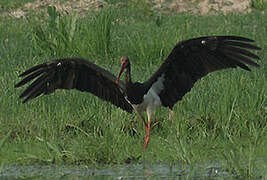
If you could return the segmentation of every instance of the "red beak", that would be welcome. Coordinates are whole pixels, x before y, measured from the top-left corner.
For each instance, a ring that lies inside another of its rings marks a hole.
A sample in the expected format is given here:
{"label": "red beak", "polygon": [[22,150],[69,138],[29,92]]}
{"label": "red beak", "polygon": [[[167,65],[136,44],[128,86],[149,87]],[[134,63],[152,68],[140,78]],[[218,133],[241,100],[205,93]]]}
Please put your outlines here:
{"label": "red beak", "polygon": [[122,63],[121,69],[116,80],[117,85],[118,84],[121,76],[125,68],[125,63]]}

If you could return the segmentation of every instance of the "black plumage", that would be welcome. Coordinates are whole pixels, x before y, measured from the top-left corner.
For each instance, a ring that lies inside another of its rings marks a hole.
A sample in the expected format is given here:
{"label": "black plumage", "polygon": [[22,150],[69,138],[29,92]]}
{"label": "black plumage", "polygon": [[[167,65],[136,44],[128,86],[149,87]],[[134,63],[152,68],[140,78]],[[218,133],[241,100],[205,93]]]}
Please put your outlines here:
{"label": "black plumage", "polygon": [[241,68],[250,71],[246,64],[253,65],[251,66],[259,67],[259,65],[250,59],[259,59],[259,57],[247,50],[249,49],[258,50],[262,49],[254,45],[250,44],[253,40],[247,38],[236,36],[210,36],[206,37],[201,37],[183,41],[178,43],[173,49],[167,58],[156,72],[151,76],[149,80],[144,83],[150,86],[163,74],[165,74],[164,89],[159,95],[164,106],[172,108],[177,101],[182,99],[182,98],[193,86],[196,81],[211,72],[223,69],[240,67]]}
{"label": "black plumage", "polygon": [[[251,71],[246,64],[258,67],[260,66],[250,59],[260,59],[257,55],[252,53],[247,49],[258,50],[262,49],[254,45],[250,44],[253,40],[247,38],[236,36],[208,36],[191,39],[179,42],[173,49],[170,54],[160,67],[147,81],[142,84],[130,84],[128,88],[129,100],[136,104],[141,103],[142,98],[156,80],[163,74],[165,79],[164,84],[164,89],[159,93],[163,106],[172,108],[176,102],[182,98],[193,86],[196,81],[208,73],[222,69],[239,67],[246,70]],[[79,58],[67,58],[63,59],[57,59],[33,67],[18,76],[21,77],[26,77],[14,86],[19,87],[37,78],[20,96],[20,98],[25,97],[23,104],[34,98],[42,94],[49,94],[53,92],[57,89],[75,89],[89,92],[99,97],[104,100],[108,101],[128,112],[132,112],[132,107],[124,98],[123,92],[126,88],[124,83],[120,81],[119,86],[115,83],[116,78],[113,74],[98,66],[86,60]],[[140,96],[134,99],[134,96]]]}
{"label": "black plumage", "polygon": [[179,42],[173,49],[169,55],[156,72],[144,83],[132,83],[125,87],[125,83],[120,81],[119,86],[115,83],[116,77],[108,71],[86,60],[79,58],[73,58],[57,59],[33,67],[18,76],[24,78],[14,86],[19,87],[37,78],[20,96],[20,98],[25,97],[23,104],[36,97],[42,94],[49,94],[53,92],[57,89],[75,89],[92,93],[102,99],[110,102],[128,112],[132,112],[132,107],[124,98],[124,91],[128,95],[128,99],[134,104],[141,103],[143,95],[147,93],[150,88],[157,79],[164,74],[164,88],[159,94],[163,106],[172,108],[176,102],[182,98],[193,86],[196,81],[210,72],[228,68],[234,68],[238,67],[250,71],[247,64],[257,67],[260,66],[251,59],[259,59],[259,57],[248,50],[261,50],[257,46],[250,44],[253,40],[247,38],[236,36],[206,36],[187,40]]}
{"label": "black plumage", "polygon": [[33,67],[29,69],[23,73],[18,76],[21,77],[25,76],[26,77],[14,86],[16,87],[20,87],[34,79],[37,78],[32,84],[28,86],[24,92],[20,95],[20,99],[25,97],[23,104],[38,96],[42,94],[49,94],[53,92],[57,89],[76,89],[80,91],[84,91],[89,92],[95,95],[104,100],[108,101],[126,111],[130,113],[132,112],[132,108],[130,104],[125,100],[123,93],[123,89],[125,89],[124,83],[120,81],[119,85],[115,83],[116,78],[113,74],[98,66],[86,60],[79,58],[67,58],[63,59],[59,59],[50,61]]}

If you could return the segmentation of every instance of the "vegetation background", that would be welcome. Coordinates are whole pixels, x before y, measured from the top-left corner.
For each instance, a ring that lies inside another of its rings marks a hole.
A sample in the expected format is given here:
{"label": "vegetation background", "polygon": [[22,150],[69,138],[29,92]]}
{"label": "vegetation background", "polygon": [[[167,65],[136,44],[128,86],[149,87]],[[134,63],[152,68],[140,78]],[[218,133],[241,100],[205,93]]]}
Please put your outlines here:
{"label": "vegetation background", "polygon": [[[267,38],[266,1],[260,0],[251,1],[243,11],[239,12],[235,9],[229,12],[222,10],[228,3],[220,5],[217,1],[183,1],[146,1],[140,0],[122,1],[118,0],[96,1],[75,1],[61,0],[57,1],[21,0],[2,0],[0,16],[0,92],[1,96],[0,111],[0,166],[12,165],[53,164],[92,165],[96,166],[144,162],[155,163],[181,164],[187,165],[194,169],[196,164],[205,163],[219,163],[221,168],[236,177],[266,177],[267,131],[266,72]],[[14,84],[19,81],[18,74],[32,66],[52,59],[66,57],[83,57],[117,74],[120,66],[118,61],[121,56],[126,55],[132,59],[134,80],[142,81],[148,78],[160,65],[177,42],[186,39],[208,35],[237,35],[254,39],[262,49],[258,54],[262,59],[258,62],[262,68],[252,68],[251,73],[239,69],[222,71],[211,74],[199,81],[191,91],[174,108],[175,116],[168,120],[168,111],[162,107],[156,113],[158,122],[153,125],[150,144],[146,152],[142,152],[144,129],[142,122],[135,114],[128,114],[107,103],[103,102],[92,95],[75,91],[59,91],[49,96],[43,96],[27,104],[22,104],[18,97],[24,88],[14,90]],[[207,7],[215,3],[205,14],[198,5],[207,2]],[[180,4],[181,11],[177,8],[171,8],[172,3]]]}

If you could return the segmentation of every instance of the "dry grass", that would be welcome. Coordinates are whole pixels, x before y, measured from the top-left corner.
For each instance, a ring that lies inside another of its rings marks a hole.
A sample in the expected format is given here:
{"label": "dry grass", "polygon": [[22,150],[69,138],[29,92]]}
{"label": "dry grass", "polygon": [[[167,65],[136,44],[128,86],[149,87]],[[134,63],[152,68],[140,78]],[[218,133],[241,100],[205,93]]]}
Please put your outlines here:
{"label": "dry grass", "polygon": [[142,1],[136,0],[126,1],[106,0],[108,1],[100,0],[81,0],[77,1],[63,0],[49,0],[45,1],[41,0],[36,0],[33,2],[29,2],[18,8],[13,8],[1,14],[6,15],[10,15],[17,18],[25,17],[28,13],[33,11],[38,12],[44,12],[47,6],[55,6],[58,11],[64,12],[69,14],[74,13],[83,14],[88,11],[97,11],[104,7],[112,5],[119,6],[117,7],[125,6],[130,3],[130,4],[138,6],[138,4],[147,4],[152,10],[159,11],[166,13],[174,12],[178,13],[183,12],[189,12],[195,14],[199,14],[204,15],[208,14],[221,13],[226,14],[234,12],[237,13],[247,13],[251,12],[251,0],[173,0],[169,1],[165,0],[155,0],[151,1],[141,0]]}

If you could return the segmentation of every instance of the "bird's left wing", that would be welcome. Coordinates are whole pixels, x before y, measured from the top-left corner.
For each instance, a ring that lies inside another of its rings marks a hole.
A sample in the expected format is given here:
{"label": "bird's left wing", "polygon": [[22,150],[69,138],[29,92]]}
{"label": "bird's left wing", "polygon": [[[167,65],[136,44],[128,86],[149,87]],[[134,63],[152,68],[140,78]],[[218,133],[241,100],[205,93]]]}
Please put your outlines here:
{"label": "bird's left wing", "polygon": [[146,83],[147,87],[153,87],[159,96],[163,105],[172,108],[174,104],[184,96],[193,86],[197,80],[211,72],[223,69],[240,67],[241,68],[250,71],[250,70],[246,64],[258,67],[260,66],[251,59],[259,59],[259,57],[248,50],[258,50],[262,49],[250,43],[254,40],[237,36],[208,36],[206,37],[200,37],[179,42],[173,49],[170,54],[160,67],[151,77]]}
{"label": "bird's left wing", "polygon": [[19,77],[25,77],[20,82],[15,85],[16,88],[20,87],[36,78],[36,80],[28,86],[20,96],[20,98],[25,98],[23,103],[29,102],[28,101],[37,97],[42,94],[46,95],[52,93],[57,89],[76,89],[80,91],[84,91],[89,92],[102,99],[108,101],[126,111],[130,113],[133,111],[132,107],[125,99],[122,91],[125,87],[124,83],[121,81],[116,85],[116,78],[113,74],[106,70],[84,59],[78,58],[67,58],[63,59],[58,59],[47,62],[33,67],[20,74]]}

